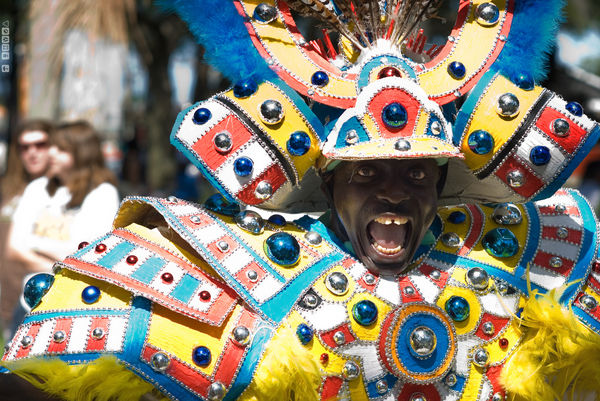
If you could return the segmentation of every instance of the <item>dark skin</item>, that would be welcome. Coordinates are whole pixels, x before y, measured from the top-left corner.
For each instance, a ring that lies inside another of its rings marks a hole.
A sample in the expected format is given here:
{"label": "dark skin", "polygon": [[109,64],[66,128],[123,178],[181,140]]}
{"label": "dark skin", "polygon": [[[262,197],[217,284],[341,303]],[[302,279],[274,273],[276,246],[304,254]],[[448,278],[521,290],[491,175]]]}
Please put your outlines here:
{"label": "dark skin", "polygon": [[434,159],[397,159],[393,160],[366,160],[351,162],[344,162],[335,169],[330,179],[329,186],[334,209],[338,219],[334,219],[333,229],[339,237],[350,241],[357,256],[370,271],[384,275],[392,275],[403,274],[408,270],[409,264],[433,220],[437,210],[437,184],[440,177],[440,171]]}

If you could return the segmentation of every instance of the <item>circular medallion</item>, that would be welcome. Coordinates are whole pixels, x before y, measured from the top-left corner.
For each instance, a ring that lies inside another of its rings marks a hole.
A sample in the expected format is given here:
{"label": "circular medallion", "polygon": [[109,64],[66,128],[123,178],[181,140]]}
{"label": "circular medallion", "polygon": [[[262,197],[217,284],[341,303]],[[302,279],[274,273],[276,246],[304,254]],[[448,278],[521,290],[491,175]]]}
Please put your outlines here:
{"label": "circular medallion", "polygon": [[87,286],[82,292],[81,297],[83,302],[87,304],[91,304],[97,302],[99,299],[101,295],[100,289],[98,287],[94,286]]}
{"label": "circular medallion", "polygon": [[551,131],[556,135],[560,137],[565,137],[569,135],[570,129],[570,125],[568,121],[562,118],[559,118],[554,120],[551,124]]}
{"label": "circular medallion", "polygon": [[534,165],[538,166],[542,166],[548,164],[551,158],[551,154],[549,148],[545,146],[536,146],[531,149],[530,154],[530,160]]}
{"label": "circular medallion", "polygon": [[269,199],[273,194],[273,189],[271,183],[267,180],[263,180],[258,183],[255,189],[254,193],[256,198],[263,201]]}
{"label": "circular medallion", "polygon": [[273,125],[278,123],[282,121],[284,117],[284,110],[282,104],[276,100],[270,99],[264,101],[259,107],[259,114],[261,119],[265,124],[269,125]]}
{"label": "circular medallion", "polygon": [[347,293],[348,289],[348,284],[349,282],[347,276],[340,272],[332,272],[327,276],[325,280],[325,284],[328,290],[334,295],[341,296]]}
{"label": "circular medallion", "polygon": [[192,358],[195,364],[201,367],[205,367],[209,365],[211,361],[212,357],[210,349],[204,346],[199,346],[194,349],[192,354]]}
{"label": "circular medallion", "polygon": [[226,131],[223,131],[216,134],[213,139],[213,144],[215,149],[220,153],[225,153],[229,152],[232,148],[233,144],[232,138],[230,133]]}
{"label": "circular medallion", "polygon": [[248,157],[243,156],[236,159],[233,164],[233,168],[236,175],[240,177],[247,177],[251,175],[253,170],[253,160]]}
{"label": "circular medallion", "polygon": [[520,103],[518,99],[514,94],[510,93],[505,93],[498,98],[497,112],[500,116],[508,118],[512,118],[516,116],[519,112]]}

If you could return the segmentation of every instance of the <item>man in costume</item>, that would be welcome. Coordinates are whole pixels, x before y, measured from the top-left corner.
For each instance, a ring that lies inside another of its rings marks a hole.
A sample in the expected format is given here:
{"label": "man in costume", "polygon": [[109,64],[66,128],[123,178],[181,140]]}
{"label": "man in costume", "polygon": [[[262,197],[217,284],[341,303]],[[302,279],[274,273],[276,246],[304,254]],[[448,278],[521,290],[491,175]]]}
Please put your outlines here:
{"label": "man in costume", "polygon": [[[596,219],[589,205],[577,192],[558,189],[600,136],[599,126],[584,115],[580,105],[566,102],[534,83],[541,75],[541,60],[561,7],[560,1],[461,1],[455,27],[444,46],[430,46],[415,27],[435,12],[436,1],[354,2],[322,0],[264,2],[174,1],[173,5],[205,46],[211,61],[235,82],[232,89],[182,111],[172,132],[172,143],[191,159],[220,193],[199,206],[181,200],[134,197],[124,201],[110,234],[84,244],[70,257],[56,265],[54,276],[40,274],[26,285],[24,296],[33,309],[4,352],[3,366],[63,399],[137,399],[147,393],[179,400],[309,400],[313,399],[384,400],[547,400],[599,390],[600,321]],[[328,37],[307,43],[296,28],[290,6],[302,15],[319,18],[342,35],[336,47]],[[290,224],[281,214],[263,215],[240,205],[280,211],[322,211],[331,208],[326,224],[305,216]]]}

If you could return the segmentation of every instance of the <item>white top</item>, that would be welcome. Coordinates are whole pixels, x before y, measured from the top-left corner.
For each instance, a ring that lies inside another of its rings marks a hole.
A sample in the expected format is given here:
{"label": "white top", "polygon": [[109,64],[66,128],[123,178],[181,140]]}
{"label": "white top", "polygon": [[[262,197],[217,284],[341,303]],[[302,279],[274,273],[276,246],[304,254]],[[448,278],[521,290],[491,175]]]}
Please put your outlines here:
{"label": "white top", "polygon": [[66,206],[71,199],[71,195],[66,187],[59,187],[53,196],[50,196],[46,188],[48,181],[48,177],[42,177],[33,181],[26,187],[13,216],[13,233],[10,241],[14,248],[34,250],[41,253],[65,257],[75,252],[79,243],[83,241],[91,242],[111,229],[113,220],[118,209],[120,200],[117,190],[114,186],[108,183],[102,183],[87,195],[80,207],[67,210]]}

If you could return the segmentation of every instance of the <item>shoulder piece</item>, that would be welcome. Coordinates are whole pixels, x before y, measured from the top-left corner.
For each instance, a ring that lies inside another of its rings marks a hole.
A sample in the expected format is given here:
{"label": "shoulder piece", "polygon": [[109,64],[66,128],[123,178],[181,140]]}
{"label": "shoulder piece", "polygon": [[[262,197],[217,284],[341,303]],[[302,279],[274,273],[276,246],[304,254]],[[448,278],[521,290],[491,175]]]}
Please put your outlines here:
{"label": "shoulder piece", "polygon": [[482,267],[490,274],[525,294],[529,293],[529,285],[540,293],[564,286],[561,301],[565,304],[572,303],[588,276],[598,250],[598,233],[593,212],[587,201],[575,190],[559,190],[556,195],[546,200],[522,205],[509,204],[487,205],[468,205],[441,209],[440,214],[443,221],[443,229],[436,247],[423,259],[422,264],[449,266]]}
{"label": "shoulder piece", "polygon": [[331,242],[324,226],[310,219],[303,219],[303,228],[298,224],[287,224],[280,226],[265,222],[256,212],[242,212],[236,216],[237,222],[231,217],[214,213],[202,207],[174,198],[166,199],[134,197],[127,199],[115,222],[116,227],[125,226],[135,219],[136,214],[145,212],[150,207],[159,212],[170,227],[198,252],[201,256],[239,296],[268,321],[278,322],[285,317],[300,296],[320,274],[349,257]]}

